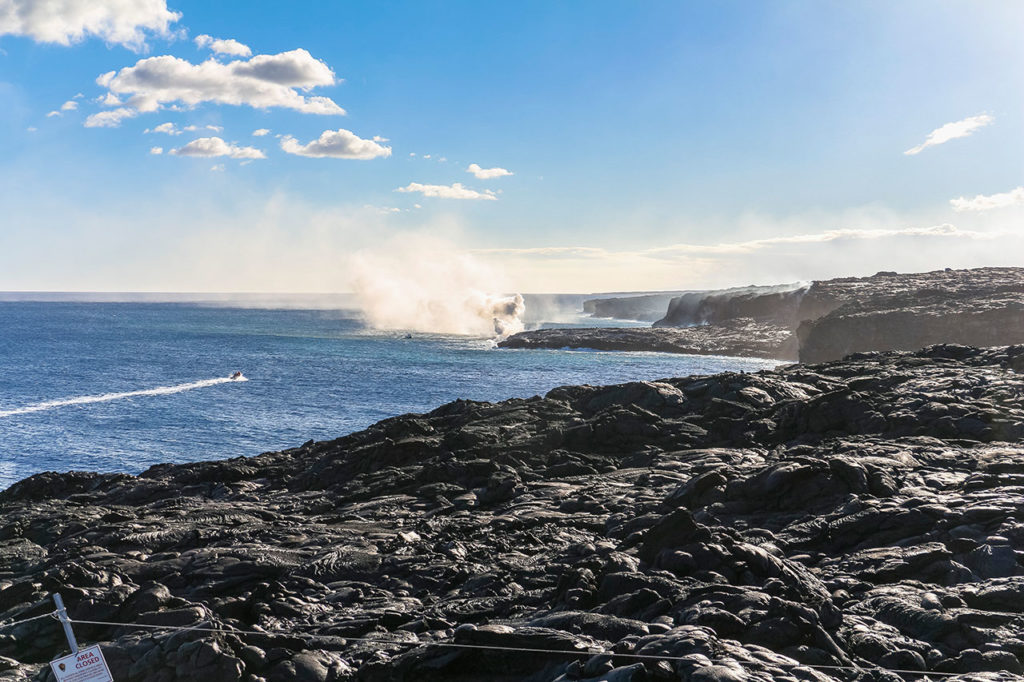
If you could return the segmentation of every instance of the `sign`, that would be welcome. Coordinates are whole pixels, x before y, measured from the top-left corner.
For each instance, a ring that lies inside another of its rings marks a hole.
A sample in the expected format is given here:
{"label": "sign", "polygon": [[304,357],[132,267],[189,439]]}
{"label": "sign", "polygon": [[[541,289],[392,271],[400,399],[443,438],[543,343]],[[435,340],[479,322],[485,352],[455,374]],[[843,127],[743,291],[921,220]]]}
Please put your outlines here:
{"label": "sign", "polygon": [[106,662],[98,644],[87,648],[81,649],[78,653],[54,660],[50,664],[56,678],[57,682],[114,682]]}

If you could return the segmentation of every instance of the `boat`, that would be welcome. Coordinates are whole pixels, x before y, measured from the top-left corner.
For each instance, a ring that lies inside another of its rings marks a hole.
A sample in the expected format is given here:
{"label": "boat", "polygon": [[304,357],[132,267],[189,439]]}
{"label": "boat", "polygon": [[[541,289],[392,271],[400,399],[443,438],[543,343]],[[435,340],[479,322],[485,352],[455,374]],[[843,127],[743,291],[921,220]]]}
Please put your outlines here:
{"label": "boat", "polygon": [[241,371],[235,371],[230,375],[229,379],[232,380],[239,380],[244,378],[244,377]]}

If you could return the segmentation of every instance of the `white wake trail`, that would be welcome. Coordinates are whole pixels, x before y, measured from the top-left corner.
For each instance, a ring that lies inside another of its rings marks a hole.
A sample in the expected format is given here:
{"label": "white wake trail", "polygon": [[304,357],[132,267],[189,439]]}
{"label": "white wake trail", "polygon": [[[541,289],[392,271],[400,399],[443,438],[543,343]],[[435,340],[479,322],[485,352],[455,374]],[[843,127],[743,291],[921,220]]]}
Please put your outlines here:
{"label": "white wake trail", "polygon": [[167,395],[220,384],[247,381],[245,377],[232,378],[228,377],[222,377],[169,386],[165,386],[133,391],[74,397],[43,402],[7,410],[0,410],[0,418],[49,410],[66,406],[107,402],[127,398],[145,396]]}

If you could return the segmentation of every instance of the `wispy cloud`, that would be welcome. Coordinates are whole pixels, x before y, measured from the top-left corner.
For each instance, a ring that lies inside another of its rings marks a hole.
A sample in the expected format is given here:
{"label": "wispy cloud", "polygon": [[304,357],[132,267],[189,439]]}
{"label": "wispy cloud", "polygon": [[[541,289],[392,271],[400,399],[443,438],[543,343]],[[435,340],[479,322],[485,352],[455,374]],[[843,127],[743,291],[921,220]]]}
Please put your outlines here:
{"label": "wispy cloud", "polygon": [[[519,290],[581,292],[717,288],[870,274],[882,270],[914,272],[944,267],[978,267],[1005,263],[1006,253],[1018,253],[1024,246],[1024,235],[1012,226],[992,224],[987,228],[946,225],[910,227],[881,216],[866,216],[858,229],[815,229],[821,218],[807,216],[780,220],[764,216],[749,216],[744,234],[765,235],[701,243],[685,242],[652,247],[649,242],[634,245],[628,236],[621,247],[558,245],[535,248],[497,248],[472,249],[470,253],[487,263],[497,264],[515,276]],[[798,226],[798,231],[785,231]]]}
{"label": "wispy cloud", "polygon": [[333,158],[367,160],[391,155],[391,148],[380,144],[373,140],[362,139],[350,131],[342,129],[324,131],[319,138],[304,145],[291,136],[285,136],[280,143],[281,149],[290,154],[316,158]]}
{"label": "wispy cloud", "polygon": [[972,198],[960,197],[950,201],[953,209],[959,212],[966,211],[984,211],[1018,205],[1024,205],[1024,186],[1020,186],[1007,192],[990,195],[977,195]]}
{"label": "wispy cloud", "polygon": [[[135,113],[156,111],[164,107],[191,108],[206,102],[264,109],[274,107],[291,109],[305,113],[325,115],[342,115],[346,112],[330,98],[305,94],[313,88],[333,85],[337,82],[333,71],[322,61],[316,59],[304,48],[272,55],[257,55],[247,60],[238,60],[222,63],[212,58],[198,65],[170,55],[140,59],[135,65],[101,75],[96,81],[119,100],[126,98],[126,107]],[[107,117],[108,123],[94,125],[116,125],[112,117]]]}
{"label": "wispy cloud", "polygon": [[180,148],[170,150],[170,154],[179,156],[212,157],[228,157],[242,159],[263,159],[266,155],[260,150],[253,147],[242,147],[230,144],[218,137],[204,137],[192,141]]}
{"label": "wispy cloud", "polygon": [[87,37],[97,37],[110,44],[119,44],[136,51],[144,50],[146,33],[162,36],[170,35],[169,26],[182,17],[180,13],[168,10],[165,0],[119,0],[115,2],[84,2],[73,0],[1,0],[0,5],[0,35],[17,35],[29,37],[37,42],[54,43],[66,46],[81,41]]}
{"label": "wispy cloud", "polygon": [[839,229],[805,234],[773,237],[755,240],[707,245],[680,244],[648,250],[643,254],[652,257],[666,256],[670,257],[676,254],[743,254],[783,245],[804,244],[816,244],[841,241],[860,241],[875,240],[898,237],[931,237],[975,239],[990,239],[996,236],[991,233],[962,230],[950,223],[930,226],[893,229]]}
{"label": "wispy cloud", "polygon": [[183,132],[178,129],[173,122],[165,122],[152,128],[148,128],[143,132],[146,134],[155,133],[159,133],[171,135],[179,135]]}
{"label": "wispy cloud", "polygon": [[370,204],[366,204],[362,207],[366,210],[374,212],[384,215],[401,213],[404,211],[408,211],[408,209],[402,209],[397,207],[381,206]]}
{"label": "wispy cloud", "polygon": [[150,148],[149,153],[152,155],[159,155],[163,154],[163,148],[159,146],[154,146]]}
{"label": "wispy cloud", "polygon": [[901,237],[940,238],[955,238],[973,240],[988,240],[1004,235],[1000,232],[980,232],[961,229],[949,223],[931,226],[896,229],[841,229],[744,241],[703,244],[682,243],[640,250],[616,252],[600,248],[575,246],[555,247],[478,249],[472,252],[480,254],[575,259],[598,259],[616,255],[626,255],[638,258],[670,260],[694,256],[747,254],[779,246],[799,244],[817,244],[842,241],[862,241]]}
{"label": "wispy cloud", "polygon": [[177,128],[175,124],[171,122],[165,122],[154,127],[145,129],[143,134],[155,133],[159,133],[171,135],[179,135],[185,132],[193,132],[201,130],[209,130],[213,132],[220,132],[224,129],[220,126],[210,125],[201,126],[195,125],[188,125],[181,129]]}
{"label": "wispy cloud", "polygon": [[501,177],[514,175],[511,171],[503,168],[497,167],[485,169],[474,162],[467,167],[466,172],[472,173],[477,179],[491,179]]}
{"label": "wispy cloud", "polygon": [[426,197],[477,200],[496,200],[497,198],[493,191],[487,190],[480,192],[465,187],[460,183],[454,183],[450,185],[432,185],[413,182],[406,186],[398,188],[394,191],[407,193],[417,192]]}
{"label": "wispy cloud", "polygon": [[254,136],[260,137],[268,135],[271,131],[266,128],[261,128],[253,131],[252,134]]}
{"label": "wispy cloud", "polygon": [[207,48],[215,53],[225,55],[241,57],[247,57],[251,56],[252,52],[251,48],[233,39],[217,39],[205,34],[197,36],[194,40],[195,44],[201,48]]}
{"label": "wispy cloud", "polygon": [[52,110],[45,115],[49,118],[54,117],[62,117],[63,112],[76,110],[78,107],[78,103],[73,100],[68,100],[61,106],[59,110]]}
{"label": "wispy cloud", "polygon": [[970,135],[975,131],[994,122],[994,118],[986,113],[966,118],[959,121],[947,123],[931,132],[923,143],[905,151],[904,155],[915,155],[929,147],[939,145],[954,139],[965,137]]}
{"label": "wispy cloud", "polygon": [[126,107],[119,107],[119,108],[107,111],[98,112],[87,117],[84,126],[87,127],[118,127],[123,120],[136,117],[139,111]]}
{"label": "wispy cloud", "polygon": [[618,252],[598,247],[590,247],[568,246],[562,247],[556,246],[554,247],[499,248],[473,249],[470,253],[485,255],[528,257],[559,259],[602,259],[617,253],[636,255],[643,252],[629,251]]}

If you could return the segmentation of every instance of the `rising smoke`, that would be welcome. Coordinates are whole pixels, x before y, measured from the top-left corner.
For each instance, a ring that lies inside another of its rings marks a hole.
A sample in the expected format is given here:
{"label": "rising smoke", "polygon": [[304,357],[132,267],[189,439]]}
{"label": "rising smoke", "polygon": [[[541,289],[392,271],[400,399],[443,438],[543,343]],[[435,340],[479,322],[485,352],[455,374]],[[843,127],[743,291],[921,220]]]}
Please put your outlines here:
{"label": "rising smoke", "polygon": [[500,273],[444,240],[419,234],[405,234],[379,247],[358,252],[351,257],[352,289],[367,324],[376,329],[417,331],[503,338],[523,330],[524,301],[521,295],[494,294],[503,288]]}

